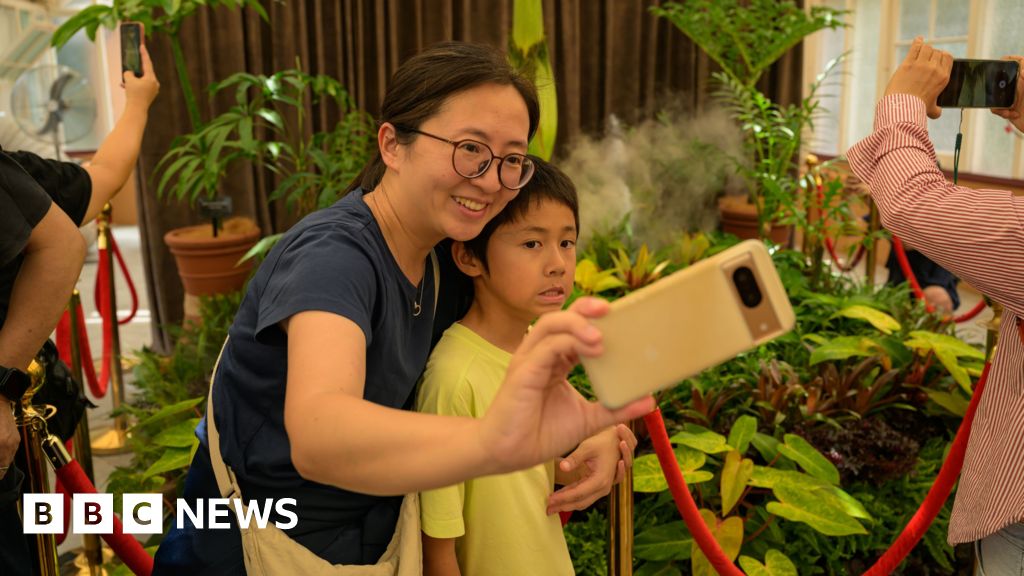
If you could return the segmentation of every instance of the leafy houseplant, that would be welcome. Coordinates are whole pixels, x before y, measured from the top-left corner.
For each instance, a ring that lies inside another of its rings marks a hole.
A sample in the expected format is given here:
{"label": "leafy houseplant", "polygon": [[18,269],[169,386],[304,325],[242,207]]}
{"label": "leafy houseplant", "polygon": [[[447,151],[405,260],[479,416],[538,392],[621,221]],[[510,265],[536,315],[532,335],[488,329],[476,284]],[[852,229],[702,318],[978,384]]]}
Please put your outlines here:
{"label": "leafy houseplant", "polygon": [[[774,102],[754,86],[767,69],[808,35],[822,29],[832,29],[846,25],[839,19],[845,12],[822,6],[813,6],[807,13],[790,0],[684,0],[650,8],[653,13],[670,21],[723,69],[713,75],[721,88],[717,95],[729,108],[745,133],[747,157],[736,162],[748,184],[751,209],[757,216],[757,231],[762,237],[771,221],[791,217],[795,207],[797,186],[795,156],[799,152],[803,132],[810,127],[818,104],[815,94],[825,76],[819,77],[808,96],[796,105],[783,106]],[[832,63],[826,70],[826,74],[836,65]]]}
{"label": "leafy houseplant", "polygon": [[[202,195],[214,196],[230,167],[239,161],[248,162],[271,173],[277,184],[269,195],[269,201],[284,199],[288,208],[303,214],[331,204],[338,199],[369,157],[374,135],[372,119],[357,106],[338,81],[324,75],[310,75],[298,69],[287,69],[268,76],[238,73],[210,87],[211,94],[233,89],[236,102],[232,107],[195,131],[177,138],[157,167],[159,196],[170,195],[193,202]],[[338,123],[329,131],[310,133],[306,102],[315,105],[329,101],[340,114]],[[236,261],[245,253],[265,252],[280,236],[274,235],[234,255]],[[253,264],[248,258],[242,258],[246,270]]]}
{"label": "leafy houseplant", "polygon": [[[175,257],[186,293],[194,296],[224,293],[239,289],[250,271],[251,264],[235,267],[239,260],[258,241],[260,230],[250,218],[235,218],[221,225],[221,219],[230,213],[230,201],[207,203],[204,197],[202,206],[213,222],[211,234],[202,226],[179,228],[168,232],[164,238]],[[84,30],[90,39],[95,41],[96,32],[101,25],[113,29],[122,21],[136,21],[144,24],[146,36],[166,35],[171,45],[176,70],[193,130],[200,130],[204,124],[198,106],[182,48],[181,29],[186,20],[202,8],[252,9],[266,22],[268,15],[258,0],[113,0],[111,5],[90,5],[70,18],[55,32],[52,42],[54,46],[61,46],[80,30]],[[208,196],[215,194],[209,186],[206,190]],[[227,233],[219,234],[223,228]]]}
{"label": "leafy houseplant", "polygon": [[[755,557],[739,555],[744,544],[756,540],[778,521],[800,522],[827,536],[843,536],[868,533],[861,522],[871,520],[870,515],[859,502],[839,487],[840,476],[834,465],[806,440],[794,434],[786,434],[782,440],[759,432],[757,418],[745,414],[735,421],[727,437],[697,425],[689,424],[672,437],[677,461],[688,483],[696,488],[703,518],[730,559],[739,558],[741,566],[749,573],[761,562]],[[638,557],[652,564],[647,570],[664,570],[674,561],[690,560],[693,574],[714,575],[714,570],[695,542],[688,538],[682,522],[676,521],[656,526],[637,534],[637,541],[656,541],[669,532],[677,532],[677,542],[689,541],[689,546],[677,545],[670,551],[664,549],[638,550]],[[635,490],[639,492],[665,492],[668,487],[654,454],[639,456],[634,465]],[[788,566],[794,572],[793,562],[774,546],[756,552],[770,565]],[[764,539],[774,540],[769,532]],[[771,542],[778,547],[782,542]]]}
{"label": "leafy houseplant", "polygon": [[[169,195],[192,202],[202,195],[214,195],[230,167],[238,161],[248,161],[271,172],[278,183],[269,195],[269,200],[285,199],[288,208],[303,214],[333,203],[357,174],[369,156],[373,133],[372,119],[357,106],[338,81],[325,75],[310,75],[298,69],[288,69],[266,76],[239,72],[210,87],[211,95],[230,88],[234,90],[236,102],[231,108],[193,132],[177,138],[157,167],[159,196]],[[330,131],[310,133],[305,105],[307,100],[314,106],[323,102],[331,102],[341,115],[338,123]]]}
{"label": "leafy houseplant", "polygon": [[[908,296],[903,287],[870,288],[845,276],[833,276],[820,259],[809,259],[799,251],[779,249],[772,256],[798,318],[794,331],[656,395],[684,474],[718,543],[748,573],[828,574],[862,572],[890,545],[924,496],[970,395],[971,380],[980,374],[981,351],[943,332],[949,330]],[[713,234],[677,234],[677,240],[652,248],[636,244],[627,226],[592,239],[577,266],[575,295],[587,293],[614,299],[728,246],[733,240]],[[673,506],[656,461],[641,433],[634,471],[634,563],[637,574],[712,574]],[[956,558],[941,536],[950,511],[948,504],[920,547],[913,550],[903,573],[954,574]],[[578,573],[603,574],[600,551],[589,541],[604,520],[599,509],[569,523],[567,537]],[[586,395],[589,388],[586,374],[577,369],[569,380]]]}

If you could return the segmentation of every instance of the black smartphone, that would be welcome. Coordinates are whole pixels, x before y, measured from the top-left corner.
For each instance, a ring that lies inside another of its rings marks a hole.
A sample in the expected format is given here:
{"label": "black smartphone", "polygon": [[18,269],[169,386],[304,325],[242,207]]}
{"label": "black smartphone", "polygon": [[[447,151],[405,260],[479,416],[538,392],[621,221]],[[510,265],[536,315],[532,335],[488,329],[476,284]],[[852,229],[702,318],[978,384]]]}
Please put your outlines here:
{"label": "black smartphone", "polygon": [[141,53],[141,48],[143,36],[142,25],[137,22],[123,22],[120,26],[121,54],[122,72],[131,71],[136,77],[141,78],[143,75],[143,71]]}
{"label": "black smartphone", "polygon": [[957,60],[953,61],[949,82],[937,99],[938,106],[945,108],[1009,108],[1015,105],[1019,67],[1017,61],[999,60]]}

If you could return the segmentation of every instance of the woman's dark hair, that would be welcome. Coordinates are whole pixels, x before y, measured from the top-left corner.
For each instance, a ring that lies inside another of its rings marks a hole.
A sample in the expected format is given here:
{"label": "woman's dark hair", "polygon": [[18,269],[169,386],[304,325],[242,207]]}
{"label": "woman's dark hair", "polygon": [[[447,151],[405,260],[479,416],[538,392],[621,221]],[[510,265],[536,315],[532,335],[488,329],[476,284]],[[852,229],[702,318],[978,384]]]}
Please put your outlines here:
{"label": "woman's dark hair", "polygon": [[[457,93],[485,84],[509,85],[514,87],[525,101],[529,118],[529,135],[531,139],[539,122],[539,105],[536,90],[532,82],[513,68],[503,52],[487,45],[457,42],[445,42],[433,46],[404,62],[393,75],[388,85],[378,120],[379,123],[389,122],[397,127],[417,129],[424,122],[436,114],[447,100]],[[360,174],[349,186],[346,193],[360,186],[365,190],[371,190],[378,184],[386,169],[378,149]],[[400,143],[407,144],[416,137],[416,133],[398,129],[395,134]]]}
{"label": "woman's dark hair", "polygon": [[485,225],[481,232],[474,238],[464,242],[467,252],[479,260],[487,272],[488,266],[486,254],[489,241],[492,235],[500,226],[522,220],[531,208],[546,200],[563,205],[572,212],[578,236],[579,230],[579,215],[577,191],[571,179],[553,164],[531,155],[530,157],[535,165],[535,172],[529,181],[507,205]]}

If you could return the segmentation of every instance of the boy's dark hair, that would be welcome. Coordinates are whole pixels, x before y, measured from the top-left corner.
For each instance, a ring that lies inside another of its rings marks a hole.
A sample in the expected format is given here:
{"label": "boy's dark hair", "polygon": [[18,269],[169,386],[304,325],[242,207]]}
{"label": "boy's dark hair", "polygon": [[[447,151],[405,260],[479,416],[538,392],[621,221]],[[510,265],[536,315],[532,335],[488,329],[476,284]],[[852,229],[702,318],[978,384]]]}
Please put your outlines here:
{"label": "boy's dark hair", "polygon": [[489,241],[495,230],[502,225],[515,222],[525,217],[531,207],[548,200],[564,205],[572,211],[577,232],[579,234],[579,217],[577,192],[572,180],[556,166],[537,157],[530,155],[535,167],[535,172],[530,180],[506,206],[502,211],[486,224],[478,236],[463,243],[467,251],[481,262],[485,270],[488,270],[486,254]]}
{"label": "boy's dark hair", "polygon": [[[444,42],[435,45],[412,57],[401,65],[390,79],[377,121],[381,123],[390,122],[396,126],[396,139],[405,145],[417,138],[417,134],[408,129],[418,129],[422,123],[437,114],[450,98],[467,90],[486,84],[495,84],[514,87],[525,102],[529,120],[528,137],[533,137],[539,121],[539,104],[536,90],[532,82],[510,64],[505,52],[486,45],[460,42]],[[375,141],[373,156],[363,170],[346,189],[346,193],[360,186],[366,191],[372,190],[380,181],[386,169]]]}

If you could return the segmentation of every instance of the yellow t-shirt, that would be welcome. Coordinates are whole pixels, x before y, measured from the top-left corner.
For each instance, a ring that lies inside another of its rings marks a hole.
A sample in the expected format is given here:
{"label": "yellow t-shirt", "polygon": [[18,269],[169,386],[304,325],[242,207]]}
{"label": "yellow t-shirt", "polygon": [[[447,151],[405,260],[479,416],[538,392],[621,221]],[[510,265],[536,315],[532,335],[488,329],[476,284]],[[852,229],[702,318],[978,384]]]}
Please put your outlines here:
{"label": "yellow t-shirt", "polygon": [[[523,471],[475,479],[453,486],[421,493],[422,531],[435,538],[455,538],[458,561],[463,576],[574,575],[558,514],[546,516],[546,501],[554,486],[553,461]],[[422,412],[450,415],[482,417],[491,403],[503,380],[511,358],[509,353],[493,345],[462,324],[456,323],[445,332],[429,359],[418,394],[417,409]]]}

